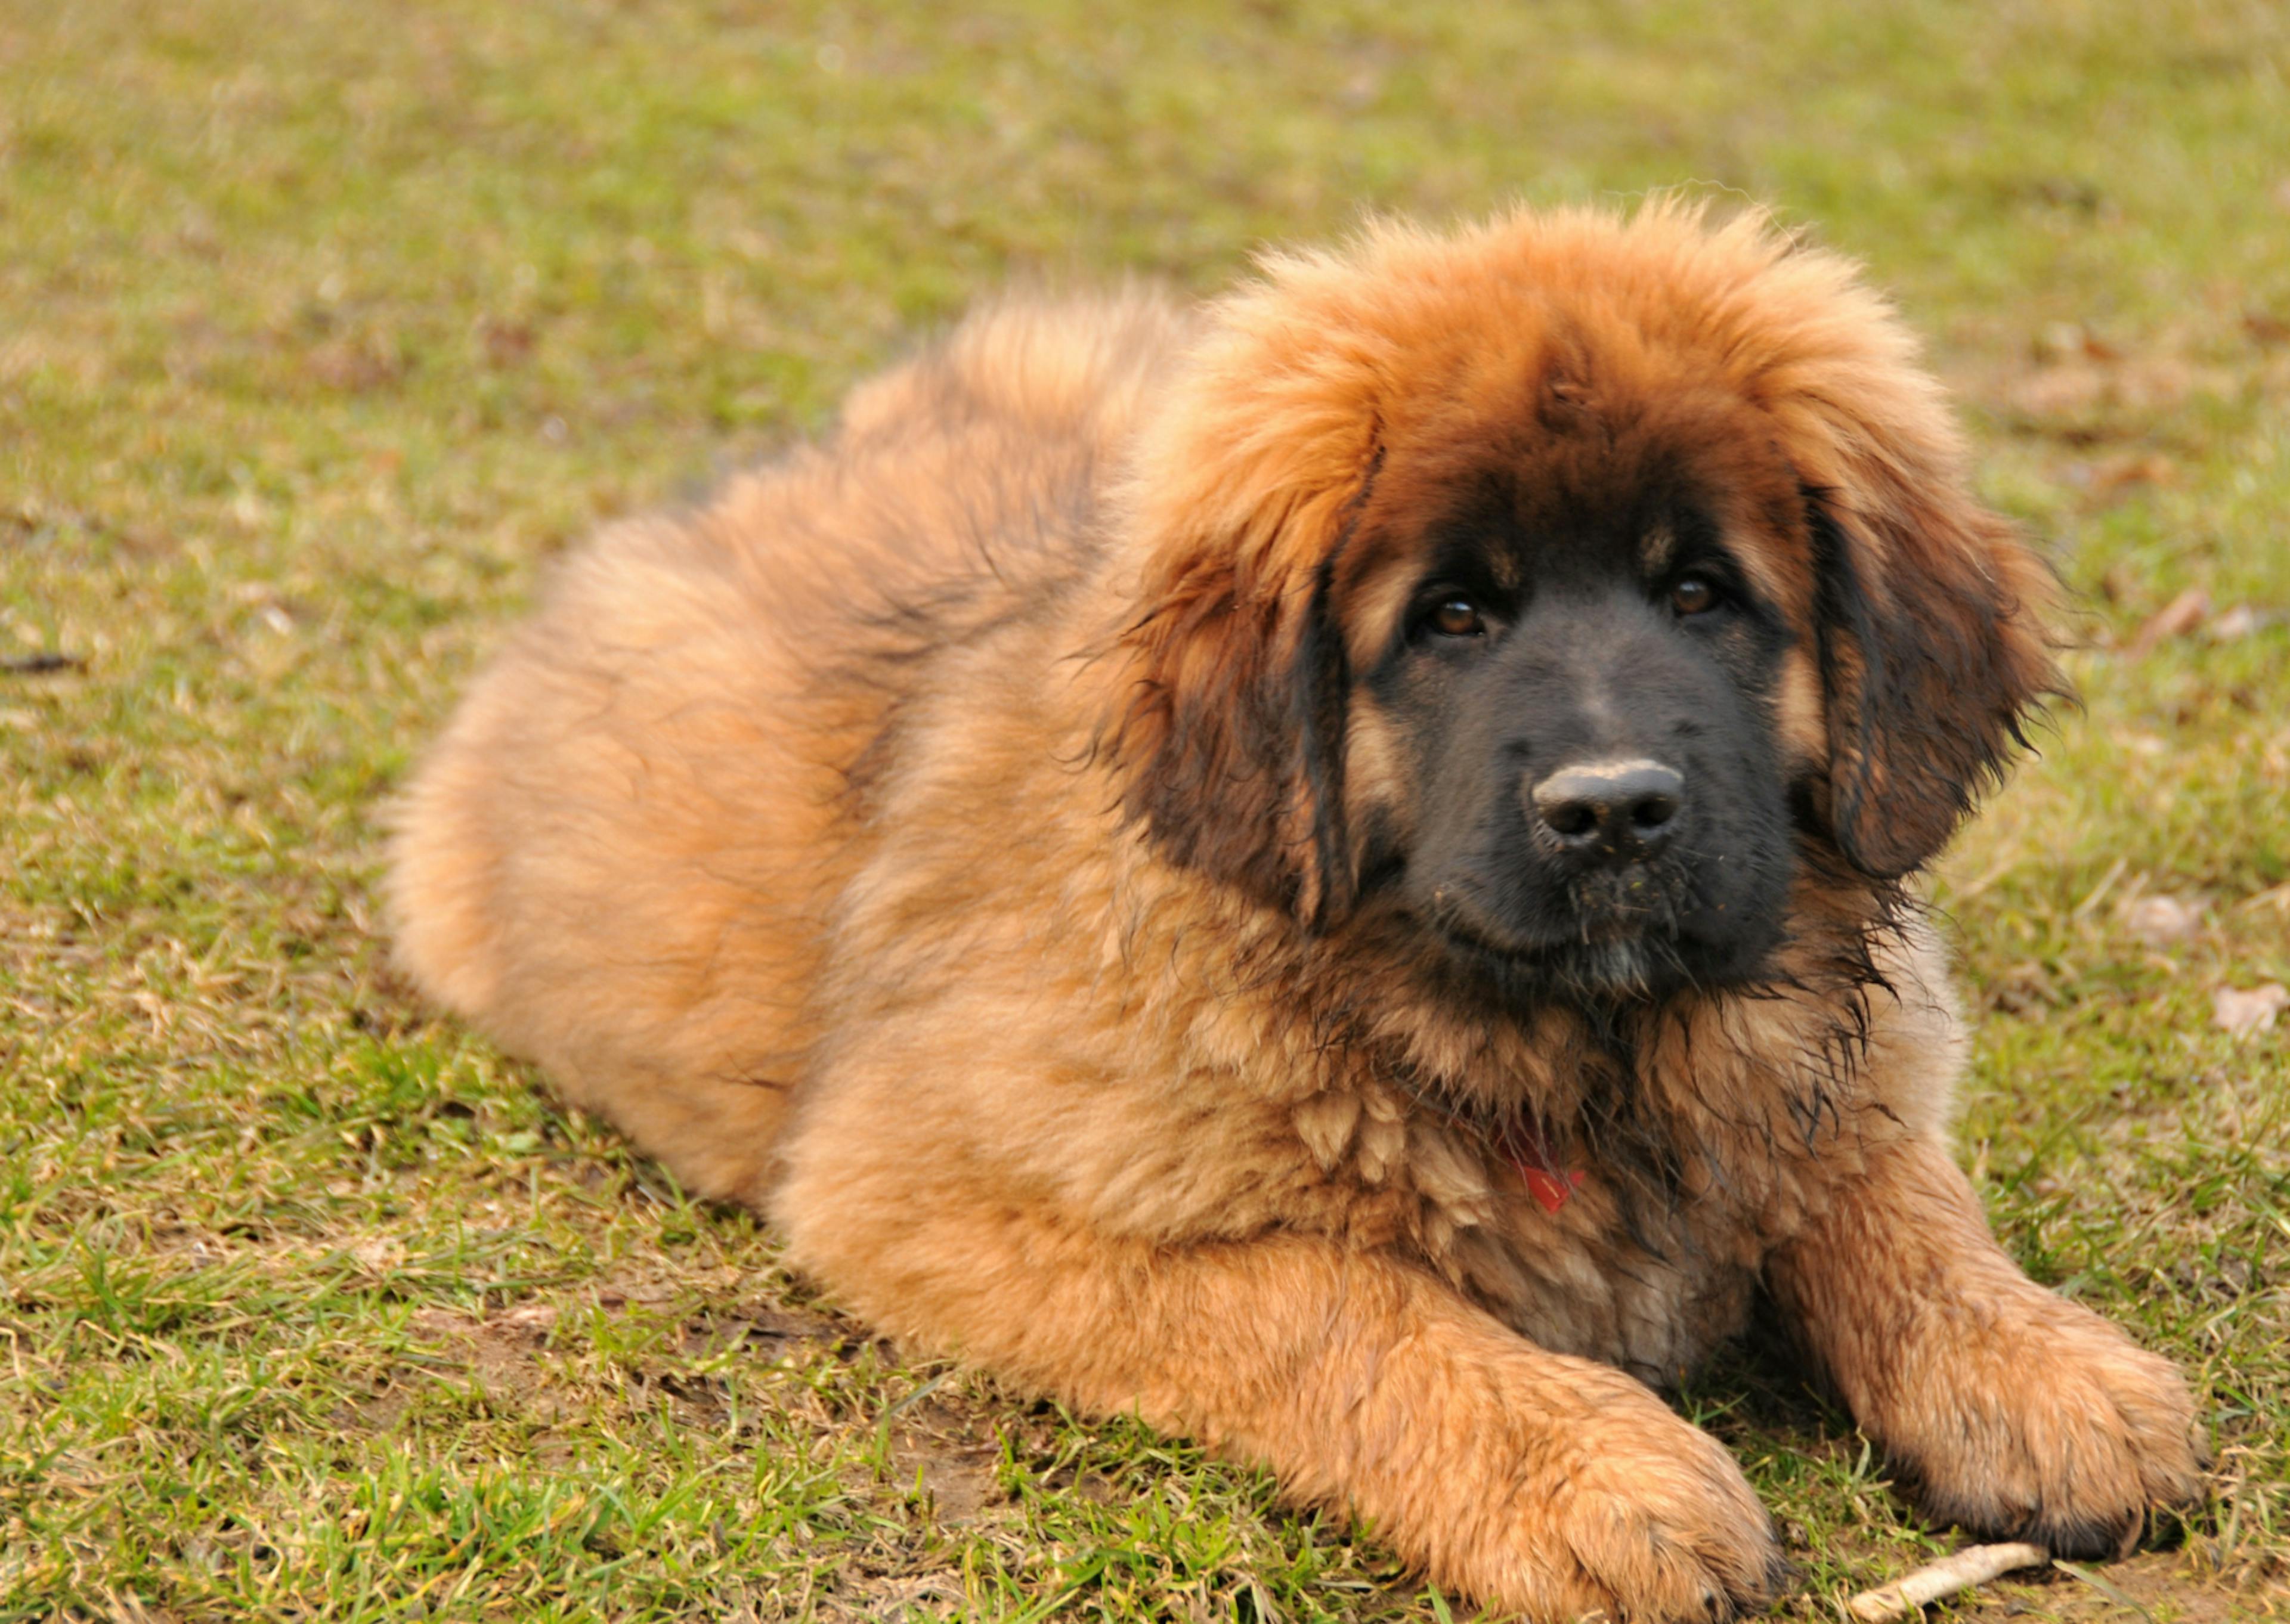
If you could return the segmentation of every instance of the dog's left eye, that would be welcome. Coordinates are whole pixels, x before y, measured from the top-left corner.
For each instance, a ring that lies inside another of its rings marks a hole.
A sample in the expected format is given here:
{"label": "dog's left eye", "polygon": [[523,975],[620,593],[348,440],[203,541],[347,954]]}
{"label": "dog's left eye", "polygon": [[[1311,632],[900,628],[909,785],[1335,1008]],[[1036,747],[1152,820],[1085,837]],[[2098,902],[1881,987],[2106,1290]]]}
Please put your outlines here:
{"label": "dog's left eye", "polygon": [[1701,614],[1718,606],[1721,597],[1718,589],[1708,578],[1699,575],[1687,575],[1678,580],[1672,588],[1669,596],[1670,605],[1682,617]]}
{"label": "dog's left eye", "polygon": [[1469,598],[1456,596],[1439,602],[1425,618],[1424,625],[1431,631],[1444,636],[1459,638],[1478,636],[1486,630],[1485,620],[1477,604]]}

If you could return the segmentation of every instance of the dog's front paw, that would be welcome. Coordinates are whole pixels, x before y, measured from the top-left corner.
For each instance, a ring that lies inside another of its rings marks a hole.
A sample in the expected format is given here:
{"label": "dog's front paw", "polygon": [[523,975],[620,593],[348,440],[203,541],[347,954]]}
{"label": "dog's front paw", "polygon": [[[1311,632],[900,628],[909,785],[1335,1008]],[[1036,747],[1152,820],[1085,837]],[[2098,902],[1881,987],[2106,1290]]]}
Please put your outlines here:
{"label": "dog's front paw", "polygon": [[2191,1508],[2203,1499],[2201,1445],[2188,1385],[2170,1362],[2137,1348],[2114,1326],[2072,1303],[2032,1287],[1971,1324],[1958,1319],[1951,1333],[1926,1336],[1915,1359],[1905,1362],[1884,1420],[1884,1443],[1926,1511],[1984,1537],[2026,1539],[2063,1556],[2102,1557],[2128,1550],[2152,1510]]}
{"label": "dog's front paw", "polygon": [[1499,1599],[1536,1620],[1722,1620],[1760,1611],[1779,1594],[1789,1574],[1769,1517],[1735,1462],[1714,1439],[1675,1416],[1640,1388],[1554,1445],[1517,1478],[1505,1514],[1482,1525],[1484,1546],[1458,1577],[1480,1594]]}

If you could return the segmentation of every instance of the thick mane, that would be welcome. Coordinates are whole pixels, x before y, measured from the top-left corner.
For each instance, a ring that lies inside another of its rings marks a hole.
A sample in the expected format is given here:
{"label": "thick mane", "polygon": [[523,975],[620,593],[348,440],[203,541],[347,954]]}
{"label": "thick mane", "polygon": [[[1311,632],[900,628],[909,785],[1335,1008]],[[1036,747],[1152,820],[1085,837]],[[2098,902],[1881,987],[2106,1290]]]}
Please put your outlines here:
{"label": "thick mane", "polygon": [[2006,525],[1964,494],[1962,443],[1910,335],[1846,259],[1805,245],[1753,210],[1712,228],[1703,204],[1659,198],[1626,220],[1593,210],[1517,212],[1451,236],[1378,220],[1341,249],[1265,256],[1261,281],[1216,302],[1142,420],[1109,504],[1109,564],[1130,597],[1119,648],[1124,674],[1100,734],[1124,773],[1123,804],[1176,861],[1234,883],[1318,929],[1349,905],[1362,842],[1343,828],[1343,684],[1387,633],[1395,608],[1357,587],[1384,559],[1347,548],[1380,472],[1405,464],[1409,491],[1491,445],[1547,442],[1551,414],[1621,433],[1685,396],[1733,401],[1786,456],[1798,488],[1765,497],[1768,522],[1794,532],[1752,559],[1764,586],[1805,628],[1822,692],[1798,703],[1798,746],[1820,780],[1808,799],[1838,847],[1871,876],[1898,878],[1934,856],[2011,750],[2020,715],[2060,686],[2041,617],[2053,598],[2046,571]]}

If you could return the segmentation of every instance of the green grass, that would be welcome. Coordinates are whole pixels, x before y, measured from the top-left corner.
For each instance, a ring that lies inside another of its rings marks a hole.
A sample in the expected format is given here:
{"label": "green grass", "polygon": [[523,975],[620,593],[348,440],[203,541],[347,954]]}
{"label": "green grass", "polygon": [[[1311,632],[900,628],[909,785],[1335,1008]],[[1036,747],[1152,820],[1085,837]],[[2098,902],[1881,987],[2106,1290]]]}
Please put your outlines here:
{"label": "green grass", "polygon": [[[2088,608],[2084,698],[1952,858],[1938,892],[1960,935],[1980,1035],[1964,1148],[2012,1250],[2192,1371],[2217,1433],[2216,1506],[2176,1547],[2101,1573],[2158,1623],[2290,1612],[2290,1024],[2237,1041],[2213,1026],[2211,996],[2290,976],[2290,33],[2265,4],[1667,4],[877,6],[459,0],[454,4],[0,0],[0,1619],[917,1617],[1432,1620],[1468,1615],[1336,1524],[1281,1510],[1267,1480],[1128,1425],[1094,1426],[875,1341],[780,1270],[772,1238],[741,1214],[688,1204],[656,1172],[389,979],[376,933],[377,807],[554,555],[607,515],[670,500],[823,420],[847,384],[996,285],[1150,274],[1212,289],[1260,242],[1327,236],[1370,205],[1440,218],[1528,199],[1621,198],[1677,182],[1772,202],[1894,288],[1967,406],[1990,496],[2047,541]],[[1750,1354],[1705,1375],[1687,1402],[1737,1449],[1784,1524],[1806,1582],[1782,1615],[1831,1619],[1837,1599],[1946,1547],[1906,1513],[1849,1423]],[[2250,634],[2121,651],[2146,618],[2190,587],[2275,616]],[[2136,1617],[2089,1582],[1997,1588],[1959,1616]],[[2128,930],[2123,903],[2160,894],[2201,905],[2192,937],[2156,948]]]}

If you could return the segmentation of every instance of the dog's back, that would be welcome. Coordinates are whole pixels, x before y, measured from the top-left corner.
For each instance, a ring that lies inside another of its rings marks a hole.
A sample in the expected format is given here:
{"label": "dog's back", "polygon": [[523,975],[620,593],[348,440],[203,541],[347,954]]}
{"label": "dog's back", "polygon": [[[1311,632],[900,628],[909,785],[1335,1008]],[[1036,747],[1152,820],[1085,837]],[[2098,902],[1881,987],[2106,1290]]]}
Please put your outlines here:
{"label": "dog's back", "polygon": [[890,745],[892,718],[938,655],[1071,583],[1085,563],[1093,498],[1164,359],[1182,342],[1183,319],[1161,300],[1136,293],[1110,303],[1008,303],[975,316],[933,350],[860,389],[831,438],[729,484],[698,513],[618,525],[566,564],[541,613],[519,631],[479,680],[399,804],[390,893],[401,961],[425,991],[554,1074],[572,1100],[611,1116],[701,1193],[758,1198],[775,1126],[816,1034],[809,1004],[829,909],[869,848],[863,783]]}

